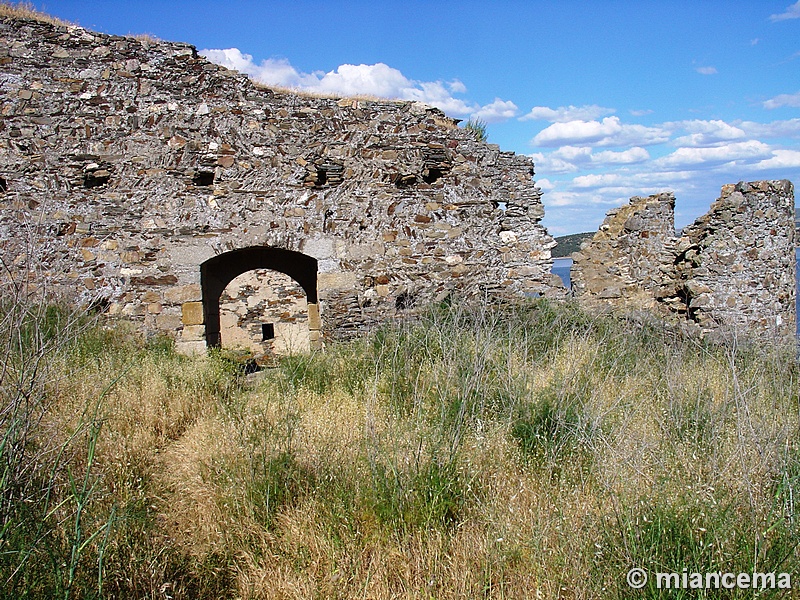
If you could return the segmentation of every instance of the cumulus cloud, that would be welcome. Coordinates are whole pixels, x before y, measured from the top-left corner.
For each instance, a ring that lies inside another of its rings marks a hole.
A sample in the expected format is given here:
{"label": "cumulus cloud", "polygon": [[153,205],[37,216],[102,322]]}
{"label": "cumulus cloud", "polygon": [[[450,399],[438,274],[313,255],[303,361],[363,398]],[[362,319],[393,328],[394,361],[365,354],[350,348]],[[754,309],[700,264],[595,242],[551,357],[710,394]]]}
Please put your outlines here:
{"label": "cumulus cloud", "polygon": [[741,142],[734,142],[722,145],[710,147],[689,147],[679,148],[674,152],[666,156],[653,161],[654,166],[665,169],[686,168],[698,168],[716,166],[737,161],[743,161],[747,163],[753,163],[757,161],[766,159],[772,156],[772,151],[768,145],[756,140],[750,140]]}
{"label": "cumulus cloud", "polygon": [[457,79],[447,83],[439,81],[431,82],[418,81],[407,78],[402,72],[383,63],[354,65],[348,64],[340,65],[335,71],[304,73],[297,70],[286,59],[266,59],[257,64],[251,54],[242,53],[238,48],[200,50],[201,54],[211,61],[226,67],[240,71],[265,84],[347,96],[362,95],[373,95],[386,98],[396,98],[419,101],[436,106],[449,114],[466,116],[481,108],[452,95],[466,92],[466,86]]}
{"label": "cumulus cloud", "polygon": [[578,144],[596,146],[626,146],[635,145],[639,146],[663,143],[669,139],[669,132],[659,127],[648,127],[636,124],[623,124],[617,116],[605,117],[602,121],[587,121],[579,120],[567,122],[556,122],[539,132],[531,142],[535,145],[547,147]]}
{"label": "cumulus cloud", "polygon": [[743,139],[746,135],[744,131],[740,128],[729,124],[721,120],[690,120],[666,125],[686,130],[690,135],[679,137],[674,140],[674,144],[678,146],[692,146],[696,147],[717,145],[735,140]]}
{"label": "cumulus cloud", "polygon": [[696,71],[697,72],[703,75],[710,75],[717,74],[717,71],[718,72],[716,68],[712,66],[700,66],[695,69]]}
{"label": "cumulus cloud", "polygon": [[504,101],[499,98],[495,98],[493,102],[483,106],[479,109],[471,114],[472,118],[480,119],[488,123],[504,121],[515,117],[518,113],[518,107],[512,101]]}
{"label": "cumulus cloud", "polygon": [[557,174],[572,173],[579,171],[579,167],[571,161],[560,158],[552,153],[548,154],[540,153],[534,153],[527,156],[533,160],[537,173]]}
{"label": "cumulus cloud", "polygon": [[644,162],[650,159],[650,155],[646,149],[637,146],[623,151],[603,151],[593,155],[592,158],[593,163],[600,164],[632,164]]}
{"label": "cumulus cloud", "polygon": [[546,198],[546,205],[554,207],[559,207],[580,205],[584,205],[588,202],[591,202],[591,199],[587,198],[584,194],[576,192],[551,192]]}
{"label": "cumulus cloud", "polygon": [[201,50],[200,53],[210,61],[248,75],[254,79],[271,85],[301,88],[314,86],[319,82],[318,77],[310,74],[301,74],[286,59],[267,59],[258,64],[253,61],[253,56],[242,52],[237,47],[227,49],[213,49]]}
{"label": "cumulus cloud", "polygon": [[794,4],[790,6],[782,13],[774,14],[769,17],[770,21],[775,22],[792,19],[800,18],[800,0]]}
{"label": "cumulus cloud", "polygon": [[796,94],[782,94],[768,100],[763,103],[764,108],[769,109],[774,109],[782,107],[789,107],[800,108],[800,90]]}
{"label": "cumulus cloud", "polygon": [[613,114],[615,109],[603,107],[596,105],[586,105],[579,107],[571,105],[566,107],[561,107],[554,109],[547,107],[539,106],[535,107],[528,113],[519,119],[523,121],[530,120],[543,120],[551,122],[589,121],[597,119],[604,116]]}
{"label": "cumulus cloud", "polygon": [[552,152],[551,156],[563,159],[573,163],[588,162],[592,160],[592,148],[587,146],[568,146],[563,146]]}
{"label": "cumulus cloud", "polygon": [[555,190],[556,185],[546,178],[542,178],[535,181],[536,186],[545,192]]}
{"label": "cumulus cloud", "polygon": [[623,182],[621,175],[613,173],[611,174],[590,174],[573,178],[573,187],[580,189],[595,188],[605,187],[618,184]]}
{"label": "cumulus cloud", "polygon": [[790,150],[779,150],[774,151],[772,157],[756,163],[753,167],[758,170],[773,169],[777,169],[800,168],[800,151]]}
{"label": "cumulus cloud", "polygon": [[746,121],[736,123],[748,136],[763,138],[800,138],[800,118],[795,118],[789,120],[775,121],[768,123],[761,123]]}
{"label": "cumulus cloud", "polygon": [[456,79],[452,81],[447,84],[449,90],[453,93],[466,93],[467,89],[465,85],[461,81]]}

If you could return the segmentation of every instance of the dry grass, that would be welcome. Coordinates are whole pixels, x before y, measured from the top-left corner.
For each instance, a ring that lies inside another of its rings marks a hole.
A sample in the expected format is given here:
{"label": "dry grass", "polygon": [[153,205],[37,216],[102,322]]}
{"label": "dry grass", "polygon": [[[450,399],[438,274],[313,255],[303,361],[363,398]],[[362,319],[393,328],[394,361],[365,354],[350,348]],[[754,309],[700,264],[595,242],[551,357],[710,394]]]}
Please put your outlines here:
{"label": "dry grass", "polygon": [[37,10],[31,2],[22,1],[18,2],[11,2],[4,0],[0,4],[0,18],[28,19],[60,26],[72,26],[74,24]]}
{"label": "dry grass", "polygon": [[[623,584],[628,568],[793,571],[800,565],[793,499],[800,478],[796,365],[791,355],[756,349],[703,346],[642,325],[590,319],[571,308],[542,305],[506,311],[449,309],[433,313],[420,324],[385,330],[312,357],[292,357],[248,384],[223,357],[184,359],[161,347],[144,347],[118,331],[87,336],[59,359],[63,376],[51,390],[51,406],[39,426],[51,436],[84,431],[69,445],[70,465],[58,471],[56,491],[64,498],[53,533],[68,547],[76,510],[64,481],[86,473],[94,484],[85,502],[84,537],[112,518],[115,527],[84,547],[75,587],[88,593],[102,581],[104,593],[113,597],[173,598],[658,598],[657,589],[634,593]],[[87,417],[101,396],[96,461],[86,461]],[[27,568],[45,578],[51,548],[34,553]],[[10,576],[6,561],[1,574],[17,593],[34,583]]]}

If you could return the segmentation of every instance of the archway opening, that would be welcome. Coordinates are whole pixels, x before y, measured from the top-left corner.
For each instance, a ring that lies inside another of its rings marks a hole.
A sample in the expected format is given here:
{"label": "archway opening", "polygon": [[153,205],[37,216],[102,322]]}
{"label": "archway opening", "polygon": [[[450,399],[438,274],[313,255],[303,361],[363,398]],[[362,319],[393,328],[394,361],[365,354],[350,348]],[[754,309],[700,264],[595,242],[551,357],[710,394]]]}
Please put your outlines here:
{"label": "archway opening", "polygon": [[233,279],[226,287],[221,295],[219,304],[220,316],[220,340],[222,348],[240,348],[249,351],[257,356],[281,356],[307,352],[311,350],[308,308],[306,293],[298,283],[285,274],[265,269],[247,271]]}
{"label": "archway opening", "polygon": [[[310,348],[315,349],[321,347],[321,325],[319,317],[317,294],[317,259],[298,252],[277,248],[262,246],[255,246],[235,250],[215,256],[201,264],[201,283],[206,343],[210,347],[219,347],[222,343],[220,315],[220,300],[228,285],[241,275],[251,271],[266,270],[284,274],[296,282],[305,294]],[[276,336],[280,328],[273,324]],[[267,320],[260,324],[270,324]]]}

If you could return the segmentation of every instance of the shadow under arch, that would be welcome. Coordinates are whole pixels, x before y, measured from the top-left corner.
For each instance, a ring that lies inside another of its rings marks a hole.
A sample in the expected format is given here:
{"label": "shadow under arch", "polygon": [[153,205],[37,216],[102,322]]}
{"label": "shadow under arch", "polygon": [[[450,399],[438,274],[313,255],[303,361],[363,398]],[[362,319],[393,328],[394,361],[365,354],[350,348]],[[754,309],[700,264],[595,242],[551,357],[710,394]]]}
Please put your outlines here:
{"label": "shadow under arch", "polygon": [[265,246],[254,246],[231,251],[212,257],[200,265],[202,298],[205,327],[206,343],[208,347],[217,347],[221,346],[219,301],[224,290],[231,281],[245,272],[257,269],[267,269],[277,271],[287,275],[296,281],[305,291],[308,304],[317,305],[317,259],[295,251]]}

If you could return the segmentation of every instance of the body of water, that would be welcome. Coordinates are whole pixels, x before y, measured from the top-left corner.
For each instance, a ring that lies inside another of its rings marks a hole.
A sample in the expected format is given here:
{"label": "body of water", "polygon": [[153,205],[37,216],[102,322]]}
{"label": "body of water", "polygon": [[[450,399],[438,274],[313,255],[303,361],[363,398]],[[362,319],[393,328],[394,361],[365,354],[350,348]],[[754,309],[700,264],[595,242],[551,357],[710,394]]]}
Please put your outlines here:
{"label": "body of water", "polygon": [[557,275],[561,278],[564,285],[569,289],[571,286],[570,271],[573,261],[571,258],[555,258],[553,261],[553,265],[551,272]]}
{"label": "body of water", "polygon": [[[571,288],[570,271],[573,262],[571,258],[556,258],[553,263],[552,272],[560,277],[567,288]],[[796,248],[796,255],[797,290],[797,306],[798,314],[800,314],[800,248]],[[800,319],[798,319],[797,328],[797,333],[800,337]]]}

